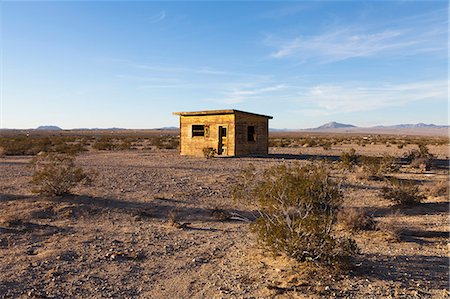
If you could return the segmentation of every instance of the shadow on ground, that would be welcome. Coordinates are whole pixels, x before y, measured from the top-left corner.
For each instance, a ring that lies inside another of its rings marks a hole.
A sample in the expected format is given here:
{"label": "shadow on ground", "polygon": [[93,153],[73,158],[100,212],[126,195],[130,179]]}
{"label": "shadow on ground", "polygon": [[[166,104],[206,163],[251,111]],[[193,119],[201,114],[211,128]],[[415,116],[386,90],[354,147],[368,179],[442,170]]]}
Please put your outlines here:
{"label": "shadow on ground", "polygon": [[420,255],[408,255],[392,256],[380,254],[366,254],[364,257],[363,266],[355,271],[355,275],[367,276],[378,279],[399,282],[403,287],[420,288],[418,285],[425,285],[432,284],[433,288],[444,289],[448,288],[449,267],[449,260],[447,257]]}
{"label": "shadow on ground", "polygon": [[[254,213],[250,211],[231,209],[220,209],[192,206],[196,203],[187,204],[188,202],[184,200],[170,199],[160,197],[147,201],[135,201],[123,200],[112,198],[84,196],[85,195],[68,195],[50,198],[50,197],[27,196],[7,194],[0,194],[1,201],[22,201],[37,200],[46,201],[54,204],[55,209],[59,208],[57,204],[64,203],[71,205],[60,208],[59,213],[66,212],[66,217],[76,217],[81,215],[96,214],[112,211],[129,214],[133,216],[138,216],[144,219],[147,218],[164,220],[169,218],[171,214],[175,216],[182,221],[199,221],[212,222],[235,221],[236,216],[243,219],[255,219]],[[45,218],[46,211],[36,211],[31,214],[37,216],[34,218]],[[55,216],[53,212],[48,212],[48,218]]]}
{"label": "shadow on ground", "polygon": [[422,203],[413,205],[406,207],[402,206],[398,206],[378,208],[369,208],[367,211],[375,217],[380,217],[388,215],[397,212],[397,211],[402,214],[408,216],[434,215],[443,214],[449,214],[449,202],[432,202],[430,203]]}

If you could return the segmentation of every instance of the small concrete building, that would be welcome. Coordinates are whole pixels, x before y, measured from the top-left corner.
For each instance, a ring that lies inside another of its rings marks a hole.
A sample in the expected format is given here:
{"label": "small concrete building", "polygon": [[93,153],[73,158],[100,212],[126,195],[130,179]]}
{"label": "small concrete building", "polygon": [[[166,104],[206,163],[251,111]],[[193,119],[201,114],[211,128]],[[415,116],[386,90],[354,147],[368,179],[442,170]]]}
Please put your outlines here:
{"label": "small concrete building", "polygon": [[208,110],[210,111],[187,112],[175,112],[172,114],[180,116],[180,155],[203,156],[203,148],[212,148],[216,150],[216,154],[220,156],[238,156],[268,154],[268,120],[274,117],[236,110]]}

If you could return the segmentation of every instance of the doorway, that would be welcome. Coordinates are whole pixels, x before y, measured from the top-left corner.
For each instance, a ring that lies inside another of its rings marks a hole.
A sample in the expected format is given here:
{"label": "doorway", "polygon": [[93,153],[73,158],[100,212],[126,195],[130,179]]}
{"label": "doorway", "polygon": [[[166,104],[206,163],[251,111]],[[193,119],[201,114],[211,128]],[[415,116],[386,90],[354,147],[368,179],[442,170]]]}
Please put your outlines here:
{"label": "doorway", "polygon": [[218,145],[218,155],[227,155],[227,126],[219,126],[218,129],[219,134]]}

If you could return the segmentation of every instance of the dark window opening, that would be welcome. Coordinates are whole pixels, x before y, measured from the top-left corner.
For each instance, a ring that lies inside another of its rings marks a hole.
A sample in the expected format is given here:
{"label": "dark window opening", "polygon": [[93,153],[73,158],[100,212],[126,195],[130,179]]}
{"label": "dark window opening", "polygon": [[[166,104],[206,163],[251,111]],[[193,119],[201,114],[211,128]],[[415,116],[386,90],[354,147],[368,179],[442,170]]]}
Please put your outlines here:
{"label": "dark window opening", "polygon": [[247,141],[251,142],[255,142],[256,140],[255,126],[248,126],[247,129]]}
{"label": "dark window opening", "polygon": [[203,125],[192,125],[192,134],[193,138],[195,136],[205,136],[205,126]]}
{"label": "dark window opening", "polygon": [[225,127],[220,127],[221,129],[221,135],[222,137],[226,137],[227,135],[227,131]]}

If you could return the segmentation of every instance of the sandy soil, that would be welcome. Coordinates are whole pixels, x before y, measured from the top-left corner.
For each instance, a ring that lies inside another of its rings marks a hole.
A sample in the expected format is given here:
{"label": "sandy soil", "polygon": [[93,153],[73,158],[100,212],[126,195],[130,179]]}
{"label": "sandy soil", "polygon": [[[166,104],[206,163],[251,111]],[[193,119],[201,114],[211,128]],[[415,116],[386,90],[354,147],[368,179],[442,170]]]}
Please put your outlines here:
{"label": "sandy soil", "polygon": [[[221,217],[233,215],[252,218],[251,210],[231,200],[230,189],[239,171],[251,163],[257,167],[264,168],[283,163],[308,163],[305,159],[312,155],[338,155],[343,148],[326,151],[315,148],[297,149],[271,148],[272,158],[216,158],[208,160],[202,158],[180,157],[177,150],[110,152],[90,152],[81,154],[76,161],[84,168],[98,173],[93,185],[80,187],[74,190],[74,195],[57,198],[38,197],[30,193],[31,170],[28,165],[30,157],[0,157],[0,298],[7,298],[289,298],[381,298],[448,298],[449,261],[448,256],[448,198],[429,196],[421,206],[401,209],[401,214],[391,214],[396,211],[389,202],[380,197],[381,182],[357,180],[349,176],[345,191],[345,205],[364,207],[371,211],[379,222],[394,220],[403,230],[400,240],[394,240],[381,231],[367,231],[353,235],[362,251],[355,259],[355,268],[346,276],[319,279],[313,271],[282,257],[274,257],[259,249],[245,222]],[[448,169],[424,172],[402,169],[401,177],[419,182],[424,193],[439,180],[448,180]],[[448,159],[448,147],[437,147],[431,150],[442,159]],[[363,149],[368,154],[382,154],[383,150],[368,146]],[[170,226],[167,221],[173,214],[181,227]]]}

